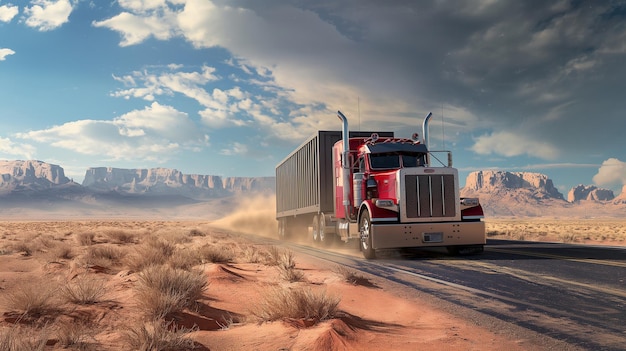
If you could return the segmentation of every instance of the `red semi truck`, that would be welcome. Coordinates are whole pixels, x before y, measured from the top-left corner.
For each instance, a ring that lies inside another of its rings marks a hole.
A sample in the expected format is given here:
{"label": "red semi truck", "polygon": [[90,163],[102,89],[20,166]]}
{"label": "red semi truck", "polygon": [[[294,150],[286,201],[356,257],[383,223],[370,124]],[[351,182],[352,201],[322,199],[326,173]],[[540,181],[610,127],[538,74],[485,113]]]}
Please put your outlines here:
{"label": "red semi truck", "polygon": [[[415,133],[412,139],[395,138],[392,132],[350,132],[347,119],[339,110],[337,115],[344,125],[342,131],[318,131],[276,166],[276,214],[279,235],[282,239],[307,235],[317,244],[328,244],[338,239],[345,241],[358,240],[360,249],[366,259],[375,258],[377,249],[431,247],[446,247],[451,254],[462,251],[482,252],[486,240],[483,210],[477,198],[460,198],[458,172],[452,165],[451,151],[432,151],[428,149],[428,123],[432,113],[427,114],[422,126],[422,139]],[[447,155],[445,163],[436,156]]]}

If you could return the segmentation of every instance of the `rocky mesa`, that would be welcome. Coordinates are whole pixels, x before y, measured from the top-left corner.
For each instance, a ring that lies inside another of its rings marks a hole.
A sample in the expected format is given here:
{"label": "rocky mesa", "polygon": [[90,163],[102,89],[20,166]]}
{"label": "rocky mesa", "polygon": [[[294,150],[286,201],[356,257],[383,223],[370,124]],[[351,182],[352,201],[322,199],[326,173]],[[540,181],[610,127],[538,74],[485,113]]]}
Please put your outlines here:
{"label": "rocky mesa", "polygon": [[72,181],[65,176],[64,169],[57,165],[35,160],[18,160],[14,161],[0,160],[0,192],[8,192],[16,190],[40,190],[49,189],[55,186],[69,183]]}
{"label": "rocky mesa", "polygon": [[609,201],[614,200],[615,196],[612,190],[600,188],[592,185],[585,185],[581,184],[571,189],[568,193],[567,200],[568,202],[589,201]]}
{"label": "rocky mesa", "polygon": [[625,203],[620,201],[622,197],[626,200],[626,193],[622,193],[619,198],[615,198],[612,191],[594,186],[579,185],[569,190],[567,201],[554,185],[552,180],[542,173],[520,172],[494,171],[473,171],[468,175],[465,186],[460,191],[463,197],[478,197],[488,217],[500,216],[521,217],[549,216],[562,217],[611,217],[622,216],[624,212],[624,206],[617,206]]}
{"label": "rocky mesa", "polygon": [[261,192],[274,191],[275,187],[274,177],[225,177],[210,175],[185,174],[175,169],[162,168],[140,169],[125,169],[105,167],[97,167],[87,169],[82,186],[98,191],[113,191],[126,194],[163,195],[179,195],[196,199],[204,199],[228,196],[248,192]]}

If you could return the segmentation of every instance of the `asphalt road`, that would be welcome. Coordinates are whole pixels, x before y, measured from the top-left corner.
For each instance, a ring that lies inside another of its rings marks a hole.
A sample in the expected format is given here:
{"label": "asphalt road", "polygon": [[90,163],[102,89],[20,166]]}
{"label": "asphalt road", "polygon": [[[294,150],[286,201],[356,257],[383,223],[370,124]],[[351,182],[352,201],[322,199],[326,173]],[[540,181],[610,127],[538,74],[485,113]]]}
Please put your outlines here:
{"label": "asphalt road", "polygon": [[295,249],[393,281],[423,294],[432,295],[453,305],[488,315],[505,323],[521,327],[563,342],[577,348],[592,350],[626,350],[626,248],[495,240],[489,240],[484,253],[470,256],[449,256],[442,250],[411,250],[379,252],[379,258],[371,261],[359,258],[353,252],[320,250],[294,245]]}

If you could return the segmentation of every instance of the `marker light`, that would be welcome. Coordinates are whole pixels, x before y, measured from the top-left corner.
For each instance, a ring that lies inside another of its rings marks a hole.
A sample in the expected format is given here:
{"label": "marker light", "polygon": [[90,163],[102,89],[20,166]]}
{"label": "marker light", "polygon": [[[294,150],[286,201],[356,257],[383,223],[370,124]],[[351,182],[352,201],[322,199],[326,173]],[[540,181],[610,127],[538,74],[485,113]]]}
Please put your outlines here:
{"label": "marker light", "polygon": [[468,206],[468,207],[477,206],[479,205],[479,199],[477,198],[464,198],[462,199],[461,200],[461,205]]}

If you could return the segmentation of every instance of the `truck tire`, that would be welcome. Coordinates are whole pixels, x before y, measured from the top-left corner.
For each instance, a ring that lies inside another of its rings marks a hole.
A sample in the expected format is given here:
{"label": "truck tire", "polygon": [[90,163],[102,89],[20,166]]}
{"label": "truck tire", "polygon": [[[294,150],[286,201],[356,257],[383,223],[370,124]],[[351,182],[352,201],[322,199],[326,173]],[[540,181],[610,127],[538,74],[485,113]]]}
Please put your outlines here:
{"label": "truck tire", "polygon": [[280,240],[286,240],[287,238],[287,228],[286,219],[284,218],[282,218],[278,220],[278,236]]}
{"label": "truck tire", "polygon": [[329,235],[326,232],[326,218],[324,214],[325,213],[320,213],[319,216],[319,240],[322,245],[327,247],[332,245],[335,237],[333,234]]}
{"label": "truck tire", "polygon": [[320,225],[318,217],[318,215],[316,215],[313,217],[312,224],[312,238],[314,243],[318,243],[320,240]]}
{"label": "truck tire", "polygon": [[369,213],[366,209],[361,216],[359,223],[360,243],[360,248],[363,254],[366,259],[372,259],[376,258],[375,251],[372,246],[371,227],[371,222]]}

